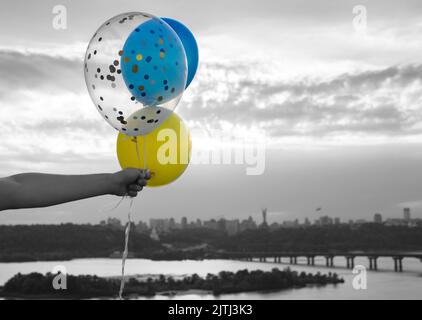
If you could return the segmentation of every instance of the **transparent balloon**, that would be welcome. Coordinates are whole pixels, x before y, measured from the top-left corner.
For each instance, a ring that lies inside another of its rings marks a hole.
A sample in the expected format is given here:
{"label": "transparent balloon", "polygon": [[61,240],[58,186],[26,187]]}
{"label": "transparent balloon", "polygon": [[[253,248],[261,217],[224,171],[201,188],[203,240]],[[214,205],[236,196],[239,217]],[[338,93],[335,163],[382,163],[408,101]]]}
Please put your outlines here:
{"label": "transparent balloon", "polygon": [[86,52],[84,68],[85,80],[92,100],[100,113],[107,122],[117,130],[127,135],[134,136],[147,134],[159,126],[169,117],[181,99],[186,85],[188,68],[185,50],[181,41],[173,29],[163,20],[149,14],[137,12],[119,14],[105,22],[97,31],[91,39]]}

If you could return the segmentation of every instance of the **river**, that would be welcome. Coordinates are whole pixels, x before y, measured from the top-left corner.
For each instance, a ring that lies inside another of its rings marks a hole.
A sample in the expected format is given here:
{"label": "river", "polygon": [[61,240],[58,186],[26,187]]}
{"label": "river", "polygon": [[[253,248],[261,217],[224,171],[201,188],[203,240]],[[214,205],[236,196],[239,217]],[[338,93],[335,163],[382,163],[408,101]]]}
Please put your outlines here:
{"label": "river", "polygon": [[[126,274],[143,276],[163,274],[177,277],[195,273],[203,277],[208,273],[217,273],[221,271],[236,271],[242,269],[255,270],[259,269],[266,271],[276,267],[282,269],[288,267],[294,270],[314,273],[319,272],[324,273],[335,272],[341,277],[345,279],[345,284],[329,285],[322,287],[310,287],[273,292],[258,292],[231,294],[226,294],[215,297],[209,294],[187,294],[170,297],[159,295],[149,299],[264,299],[397,299],[422,299],[422,262],[417,259],[403,259],[404,272],[400,273],[394,272],[393,260],[389,258],[379,258],[378,263],[379,271],[367,271],[367,290],[354,290],[352,283],[355,276],[351,270],[345,268],[345,258],[339,257],[334,259],[335,268],[324,267],[325,259],[316,257],[316,266],[307,266],[304,260],[299,259],[299,265],[292,265],[284,263],[224,260],[209,260],[197,261],[193,260],[175,261],[155,261],[144,259],[129,259],[126,263]],[[77,259],[68,261],[51,261],[12,263],[0,263],[0,286],[15,274],[19,272],[24,274],[32,272],[44,273],[53,271],[53,268],[59,265],[65,267],[68,274],[78,275],[83,274],[88,274],[106,277],[119,275],[121,268],[121,261],[117,259]],[[356,258],[355,265],[369,266],[366,258]]]}

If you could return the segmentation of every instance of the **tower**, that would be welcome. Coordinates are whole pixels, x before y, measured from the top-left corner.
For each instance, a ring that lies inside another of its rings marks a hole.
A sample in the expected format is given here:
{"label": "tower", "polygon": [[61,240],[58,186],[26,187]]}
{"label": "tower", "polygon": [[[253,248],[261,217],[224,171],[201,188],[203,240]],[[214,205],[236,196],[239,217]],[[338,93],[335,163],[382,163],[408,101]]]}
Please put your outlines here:
{"label": "tower", "polygon": [[262,214],[263,221],[262,226],[264,227],[268,227],[267,220],[267,208],[265,208],[261,210]]}

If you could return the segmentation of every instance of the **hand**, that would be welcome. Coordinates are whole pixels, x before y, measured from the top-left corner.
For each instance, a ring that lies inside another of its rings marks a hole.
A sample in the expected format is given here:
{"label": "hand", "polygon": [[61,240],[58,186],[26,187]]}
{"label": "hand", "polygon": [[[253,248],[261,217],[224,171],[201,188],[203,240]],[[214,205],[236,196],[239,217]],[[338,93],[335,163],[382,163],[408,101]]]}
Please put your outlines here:
{"label": "hand", "polygon": [[147,180],[151,177],[149,170],[137,169],[132,168],[128,168],[121,171],[117,172],[112,175],[112,194],[119,196],[129,195],[131,197],[135,197],[143,188],[147,184]]}

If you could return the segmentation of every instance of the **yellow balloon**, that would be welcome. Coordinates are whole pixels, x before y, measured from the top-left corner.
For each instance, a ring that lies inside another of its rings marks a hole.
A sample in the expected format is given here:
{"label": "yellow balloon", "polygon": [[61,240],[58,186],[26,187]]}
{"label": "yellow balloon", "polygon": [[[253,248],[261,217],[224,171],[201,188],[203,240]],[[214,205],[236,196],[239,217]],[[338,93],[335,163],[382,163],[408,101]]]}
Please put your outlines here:
{"label": "yellow balloon", "polygon": [[151,178],[146,185],[152,187],[166,185],[177,179],[184,172],[188,165],[190,160],[191,146],[191,141],[189,129],[179,116],[173,113],[159,127],[147,135],[135,137],[129,136],[119,133],[117,141],[117,155],[121,168],[132,168],[149,169],[151,173]]}

